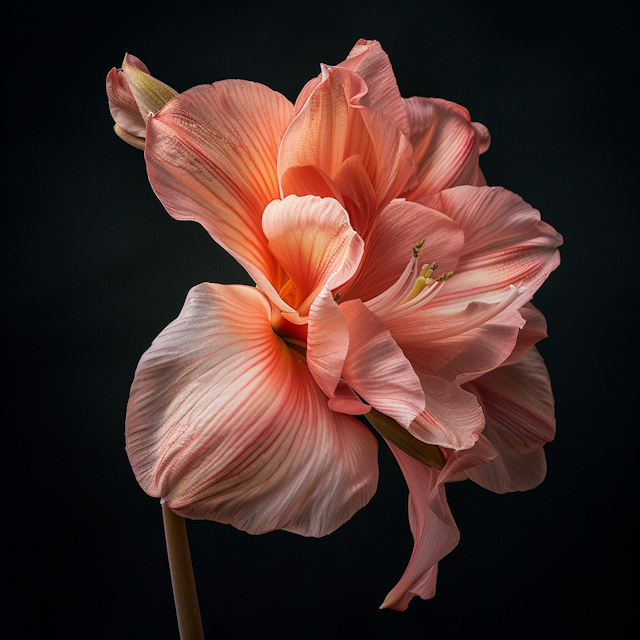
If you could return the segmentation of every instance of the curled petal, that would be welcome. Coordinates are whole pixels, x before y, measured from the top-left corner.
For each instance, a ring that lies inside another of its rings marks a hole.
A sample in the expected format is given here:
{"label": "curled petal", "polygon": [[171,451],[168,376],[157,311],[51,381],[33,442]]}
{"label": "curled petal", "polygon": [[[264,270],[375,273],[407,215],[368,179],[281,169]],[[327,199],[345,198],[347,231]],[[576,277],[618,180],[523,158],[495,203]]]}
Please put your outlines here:
{"label": "curled petal", "polygon": [[364,243],[351,226],[347,212],[335,199],[312,196],[299,197],[291,195],[284,199],[271,202],[264,211],[262,223],[265,236],[268,240],[269,250],[286,272],[290,279],[273,302],[278,306],[280,298],[301,316],[308,316],[312,304],[326,284],[332,289],[341,286],[356,270],[362,255]]}
{"label": "curled petal", "polygon": [[437,563],[455,548],[459,541],[459,532],[447,504],[444,486],[439,480],[440,472],[419,462],[396,447],[388,443],[401,468],[409,489],[409,521],[414,540],[414,547],[408,566],[399,582],[389,593],[380,607],[402,611],[406,610],[411,599],[416,595],[427,600],[435,595]]}
{"label": "curled petal", "polygon": [[233,255],[247,270],[256,283],[264,289],[280,278],[280,269],[268,249],[262,226],[262,214],[267,204],[280,196],[276,175],[276,155],[282,136],[291,119],[293,107],[283,96],[260,84],[237,80],[227,80],[190,89],[169,103],[148,122],[146,156],[150,183],[168,212],[177,219],[195,220],[204,226],[214,239]]}
{"label": "curled petal", "polygon": [[480,123],[471,123],[469,113],[464,107],[442,99],[414,97],[403,101],[409,121],[411,132],[409,138],[413,147],[417,171],[417,184],[404,196],[411,201],[429,195],[454,186],[469,184],[481,184],[477,157],[488,148],[490,141],[488,130]]}
{"label": "curled petal", "polygon": [[535,344],[547,336],[547,324],[544,315],[530,303],[527,303],[518,310],[526,324],[520,329],[515,346],[509,357],[501,364],[503,366],[515,364],[521,360],[531,349]]}
{"label": "curled petal", "polygon": [[349,330],[349,348],[342,374],[346,382],[363,398],[382,413],[391,417],[406,428],[424,408],[424,395],[419,380],[409,362],[393,339],[382,321],[359,300],[351,300],[339,306],[346,319]]}
{"label": "curled petal", "polygon": [[529,490],[542,482],[546,473],[546,462],[543,446],[555,437],[554,403],[548,374],[543,360],[534,346],[528,354],[515,364],[499,368],[464,386],[474,393],[482,405],[487,420],[483,434],[496,450],[497,456],[487,463],[467,470],[467,476],[482,486],[497,493]]}
{"label": "curled petal", "polygon": [[375,491],[377,479],[377,441],[357,419],[329,411],[325,397],[312,380],[303,357],[288,347],[270,328],[271,304],[257,288],[203,284],[191,290],[180,316],[159,335],[138,366],[127,411],[126,448],[136,477],[145,491],[182,516],[198,519],[213,519],[256,534],[281,528],[308,536],[323,536],[338,527],[367,502]]}

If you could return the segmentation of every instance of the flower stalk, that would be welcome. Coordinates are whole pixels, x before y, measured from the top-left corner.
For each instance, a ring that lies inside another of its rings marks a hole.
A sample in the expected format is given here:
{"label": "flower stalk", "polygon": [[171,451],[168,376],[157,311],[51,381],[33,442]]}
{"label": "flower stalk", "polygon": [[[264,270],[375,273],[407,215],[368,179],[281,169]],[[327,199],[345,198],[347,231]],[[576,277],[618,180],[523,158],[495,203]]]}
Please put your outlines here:
{"label": "flower stalk", "polygon": [[166,543],[179,630],[181,640],[204,640],[204,635],[192,565],[189,547],[185,520],[163,505],[162,509]]}

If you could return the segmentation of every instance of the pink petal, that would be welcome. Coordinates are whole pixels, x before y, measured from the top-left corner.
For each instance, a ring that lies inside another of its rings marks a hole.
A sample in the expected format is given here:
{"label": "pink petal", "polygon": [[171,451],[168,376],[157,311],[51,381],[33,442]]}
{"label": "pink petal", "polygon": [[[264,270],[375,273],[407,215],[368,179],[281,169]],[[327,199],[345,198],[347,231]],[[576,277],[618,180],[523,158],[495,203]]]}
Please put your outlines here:
{"label": "pink petal", "polygon": [[520,306],[529,300],[549,274],[560,263],[557,248],[563,239],[552,227],[541,221],[539,212],[523,201],[519,196],[499,187],[481,187],[461,186],[421,199],[422,203],[448,215],[460,225],[465,235],[465,243],[463,251],[453,276],[430,306],[430,314],[442,313],[446,315],[464,309],[471,301],[496,302],[506,297],[511,285],[527,289],[517,300],[516,306]]}
{"label": "pink petal", "polygon": [[[411,145],[395,124],[389,117],[366,108],[359,103],[367,91],[367,86],[359,75],[345,68],[323,66],[322,78],[293,120],[282,141],[278,159],[278,174],[281,181],[283,195],[287,194],[283,178],[291,167],[315,166],[333,181],[345,160],[352,156],[361,156],[364,169],[374,189],[378,209],[382,208],[402,190],[413,169]],[[310,175],[310,181],[306,188],[308,193],[314,193],[315,177]],[[296,179],[296,193],[300,194],[301,183]],[[353,188],[358,189],[357,183]]]}
{"label": "pink petal", "polygon": [[529,302],[520,308],[519,312],[526,323],[520,330],[515,346],[509,357],[501,364],[503,366],[515,364],[521,360],[531,349],[535,344],[547,336],[547,323],[542,313]]}
{"label": "pink petal", "polygon": [[408,361],[393,339],[381,320],[359,300],[351,300],[339,306],[346,319],[349,330],[349,348],[342,373],[343,378],[364,400],[384,414],[393,418],[404,427],[408,427],[412,421],[424,408],[424,395],[419,380]]}
{"label": "pink petal", "polygon": [[411,599],[415,596],[428,599],[434,596],[438,561],[453,550],[457,546],[459,539],[459,532],[447,504],[444,486],[439,480],[440,472],[425,465],[388,443],[401,468],[409,489],[409,521],[414,540],[414,547],[408,566],[398,584],[389,593],[380,607],[394,609],[400,611],[406,610]]}
{"label": "pink petal", "polygon": [[471,123],[468,111],[463,107],[452,102],[436,98],[414,97],[403,101],[409,121],[411,131],[410,140],[414,150],[414,157],[417,168],[417,184],[405,197],[410,200],[416,200],[429,194],[435,193],[454,186],[468,184],[479,184],[480,176],[477,157],[489,147],[490,138],[487,129],[479,123]]}
{"label": "pink petal", "polygon": [[313,381],[302,356],[291,349],[271,330],[269,302],[261,292],[251,287],[202,284],[192,290],[179,317],[161,333],[143,357],[137,369],[127,413],[126,448],[136,477],[145,491],[179,514],[191,518],[216,520],[256,534],[280,528],[310,536],[322,536],[334,530],[365,505],[375,491],[377,479],[377,440],[357,419],[328,410],[326,399]]}
{"label": "pink petal", "polygon": [[475,394],[482,404],[486,418],[486,424],[483,434],[497,451],[497,457],[487,463],[466,471],[468,477],[484,487],[497,493],[528,490],[540,484],[546,475],[546,462],[543,446],[554,438],[555,432],[554,403],[548,374],[542,358],[534,347],[516,364],[499,368],[466,385],[467,389]]}
{"label": "pink petal", "polygon": [[390,591],[381,607],[404,611],[415,595],[427,600],[435,595],[437,571],[437,563],[455,548],[459,540],[459,534],[446,500],[444,483],[452,480],[474,466],[484,463],[495,454],[490,445],[480,439],[473,448],[463,451],[450,453],[443,471],[437,471],[419,462],[388,443],[400,466],[410,491],[409,500],[409,520],[414,540],[413,552],[406,570],[397,585]]}
{"label": "pink petal", "polygon": [[292,117],[293,107],[283,96],[259,84],[237,80],[229,80],[195,87],[173,100],[148,122],[146,155],[149,178],[156,193],[170,214],[178,219],[194,220],[203,225],[216,241],[238,259],[262,288],[277,280],[281,271],[267,247],[267,241],[262,230],[262,216],[265,206],[280,195],[276,175],[276,157],[281,138]]}
{"label": "pink petal", "polygon": [[455,269],[463,246],[464,235],[460,227],[445,215],[416,203],[397,200],[386,206],[376,219],[367,237],[363,257],[356,275],[341,290],[341,300],[359,298],[365,301],[372,299],[385,291],[394,284],[403,272],[413,254],[413,246],[424,240],[419,254],[420,264],[438,262],[437,274]]}
{"label": "pink petal", "polygon": [[362,415],[366,414],[371,410],[371,406],[362,402],[353,390],[344,380],[340,380],[334,392],[333,397],[329,399],[328,406],[334,411],[351,415]]}
{"label": "pink petal", "polygon": [[424,442],[454,450],[470,449],[475,444],[484,427],[485,421],[482,409],[476,397],[455,383],[449,383],[436,376],[420,376],[425,398],[425,408],[408,427],[408,431],[415,437]]}
{"label": "pink petal", "polygon": [[[292,284],[287,284],[280,293],[287,292],[283,300],[302,317],[308,315],[312,304],[324,286],[330,284],[331,288],[339,287],[354,273],[361,258],[364,247],[363,241],[351,227],[348,215],[344,208],[335,199],[310,196],[299,197],[292,195],[282,200],[274,200],[265,208],[262,222],[265,236],[268,240],[269,250],[290,277]],[[274,303],[279,305],[279,298]]]}

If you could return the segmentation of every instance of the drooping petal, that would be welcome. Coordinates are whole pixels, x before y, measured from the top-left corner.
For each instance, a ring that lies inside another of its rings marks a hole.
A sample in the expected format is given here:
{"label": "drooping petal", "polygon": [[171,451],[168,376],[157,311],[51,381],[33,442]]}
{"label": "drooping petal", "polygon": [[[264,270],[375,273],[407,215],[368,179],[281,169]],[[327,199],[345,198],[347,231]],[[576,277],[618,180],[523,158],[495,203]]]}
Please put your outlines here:
{"label": "drooping petal", "polygon": [[477,396],[484,409],[486,423],[483,434],[497,451],[497,456],[487,463],[467,470],[467,476],[482,486],[497,493],[529,490],[541,483],[546,474],[546,462],[543,446],[554,438],[555,432],[554,403],[548,374],[543,360],[534,346],[520,361],[515,364],[499,368],[464,386]]}
{"label": "drooping petal", "polygon": [[404,427],[408,427],[412,421],[424,408],[424,395],[419,380],[409,362],[393,339],[382,321],[359,300],[352,300],[339,305],[349,328],[349,348],[342,373],[342,377],[362,398],[381,412],[393,418]]}
{"label": "drooping petal", "polygon": [[527,288],[514,306],[521,306],[530,299],[549,274],[560,263],[557,248],[562,242],[562,238],[552,227],[541,221],[539,213],[515,194],[499,187],[481,187],[461,186],[422,199],[421,203],[447,214],[460,225],[465,235],[465,245],[454,274],[430,307],[430,314],[449,314],[463,309],[472,301],[495,302],[504,298],[511,285]]}
{"label": "drooping petal", "polygon": [[[291,123],[282,141],[278,159],[278,175],[285,195],[283,177],[291,167],[315,166],[333,181],[345,160],[352,156],[360,156],[366,173],[374,189],[378,210],[382,208],[402,190],[413,169],[412,150],[410,144],[393,120],[383,114],[371,110],[361,105],[360,101],[367,92],[367,86],[358,74],[345,68],[323,66],[322,78]],[[317,187],[315,177],[310,175],[307,193],[315,193],[311,190]],[[298,195],[301,185],[299,175],[295,182]]]}
{"label": "drooping petal", "polygon": [[204,226],[211,235],[245,267],[256,283],[263,288],[278,280],[280,274],[278,265],[268,249],[262,226],[262,214],[267,204],[280,196],[276,175],[276,161],[279,144],[292,115],[293,107],[283,96],[260,84],[237,80],[228,80],[192,88],[173,100],[149,121],[147,132],[146,158],[150,182],[168,212],[177,219],[195,220]]}
{"label": "drooping petal", "polygon": [[478,163],[479,154],[483,153],[489,147],[490,139],[487,129],[479,123],[471,123],[468,111],[462,106],[442,99],[414,97],[403,101],[408,117],[411,132],[409,137],[413,148],[417,171],[417,184],[404,196],[410,200],[416,200],[423,197],[458,185],[473,184],[481,184]]}
{"label": "drooping petal", "polygon": [[279,528],[310,536],[326,535],[348,519],[371,498],[377,483],[377,443],[373,435],[354,418],[329,411],[325,397],[315,384],[301,355],[292,350],[273,332],[270,322],[271,303],[259,290],[250,287],[203,284],[191,290],[180,316],[161,333],[143,357],[137,369],[127,413],[127,451],[136,476],[143,489],[180,515],[228,523],[254,534]]}
{"label": "drooping petal", "polygon": [[446,498],[444,484],[474,466],[482,464],[496,454],[481,438],[473,448],[462,451],[449,453],[444,469],[438,471],[423,464],[388,443],[401,468],[409,489],[409,521],[414,540],[414,548],[408,565],[398,584],[389,593],[380,608],[389,608],[401,611],[406,610],[411,599],[416,595],[427,600],[435,595],[438,562],[455,548],[459,540],[459,532],[451,514]]}
{"label": "drooping petal", "polygon": [[447,216],[416,203],[397,200],[386,206],[376,219],[368,235],[362,260],[356,274],[341,291],[341,299],[359,298],[365,301],[372,299],[385,291],[394,284],[403,272],[413,254],[413,246],[422,242],[419,252],[420,263],[438,263],[437,273],[433,276],[455,269],[464,244],[464,235],[460,227]]}
{"label": "drooping petal", "polygon": [[414,549],[408,565],[398,584],[387,595],[381,607],[401,611],[406,610],[411,599],[416,595],[427,600],[435,595],[435,590],[438,562],[455,548],[459,541],[459,532],[447,504],[444,485],[438,481],[440,472],[421,463],[392,445],[388,443],[401,468],[409,489],[409,521],[414,540]]}
{"label": "drooping petal", "polygon": [[[262,223],[270,251],[291,279],[280,292],[282,299],[302,317],[308,315],[312,304],[320,292],[330,282],[331,288],[339,287],[354,273],[362,256],[364,243],[351,226],[347,212],[336,199],[313,196],[300,197],[291,195],[281,200],[274,200],[265,208]],[[278,304],[277,298],[273,303]]]}

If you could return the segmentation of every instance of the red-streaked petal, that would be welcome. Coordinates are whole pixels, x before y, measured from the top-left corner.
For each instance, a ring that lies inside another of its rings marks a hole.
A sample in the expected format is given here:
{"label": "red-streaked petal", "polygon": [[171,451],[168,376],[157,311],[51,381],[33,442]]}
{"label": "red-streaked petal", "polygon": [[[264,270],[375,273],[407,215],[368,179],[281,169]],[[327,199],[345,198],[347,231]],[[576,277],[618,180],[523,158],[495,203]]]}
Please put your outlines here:
{"label": "red-streaked petal", "polygon": [[208,85],[194,87],[170,102],[148,122],[146,155],[149,178],[153,188],[169,213],[177,219],[195,220],[204,226],[214,239],[239,260],[262,288],[266,282],[276,282],[279,275],[279,267],[267,247],[267,241],[262,230],[262,216],[265,206],[279,195],[276,173],[276,157],[281,138],[292,117],[293,107],[283,96],[260,84],[237,80],[227,80]]}
{"label": "red-streaked petal", "polygon": [[499,187],[481,187],[461,186],[421,199],[422,203],[448,215],[460,225],[465,235],[465,243],[463,251],[453,276],[430,306],[430,313],[441,313],[448,314],[464,308],[472,299],[490,303],[499,301],[507,294],[510,286],[525,287],[526,291],[518,298],[516,306],[520,306],[529,300],[549,274],[559,263],[559,253],[556,248],[562,243],[562,238],[552,227],[541,221],[539,213],[515,194]]}
{"label": "red-streaked petal", "polygon": [[[299,197],[292,195],[282,200],[274,200],[264,210],[262,225],[271,252],[290,277],[293,285],[284,301],[296,310],[301,317],[308,315],[313,302],[326,284],[331,288],[338,287],[353,275],[361,258],[364,247],[363,241],[351,227],[346,210],[335,199],[310,196]],[[277,305],[279,300],[272,300]]]}
{"label": "red-streaked petal", "polygon": [[342,299],[360,298],[364,301],[370,300],[385,291],[396,282],[412,257],[413,246],[424,240],[419,255],[420,263],[439,262],[436,275],[455,269],[464,241],[464,234],[458,225],[445,215],[416,203],[398,200],[386,206],[376,219],[368,235],[362,260],[359,268],[352,280],[341,290]]}
{"label": "red-streaked petal", "polygon": [[486,424],[483,433],[498,453],[493,460],[467,471],[468,477],[482,486],[497,493],[532,489],[543,481],[546,474],[546,462],[543,446],[555,437],[554,402],[547,370],[537,350],[534,346],[518,363],[499,368],[464,386],[477,396],[484,409]]}
{"label": "red-streaked petal", "polygon": [[377,440],[357,419],[328,410],[326,398],[314,383],[302,356],[289,348],[271,329],[269,300],[258,290],[250,287],[203,284],[191,290],[180,316],[161,333],[143,357],[137,369],[127,413],[127,450],[135,475],[145,491],[179,514],[191,518],[216,520],[256,534],[280,528],[310,536],[322,536],[334,530],[365,505],[375,491],[377,479]]}
{"label": "red-streaked petal", "polygon": [[349,330],[349,348],[342,373],[342,377],[362,398],[381,412],[393,418],[404,427],[408,427],[412,421],[424,408],[424,395],[419,380],[409,362],[393,339],[382,321],[359,300],[351,300],[339,306],[346,319]]}
{"label": "red-streaked petal", "polygon": [[411,131],[410,140],[413,147],[417,171],[417,184],[409,193],[404,194],[407,199],[414,200],[457,185],[476,184],[478,180],[478,156],[488,148],[490,140],[488,130],[478,123],[471,123],[469,113],[464,107],[442,99],[414,97],[403,101],[409,121]]}

